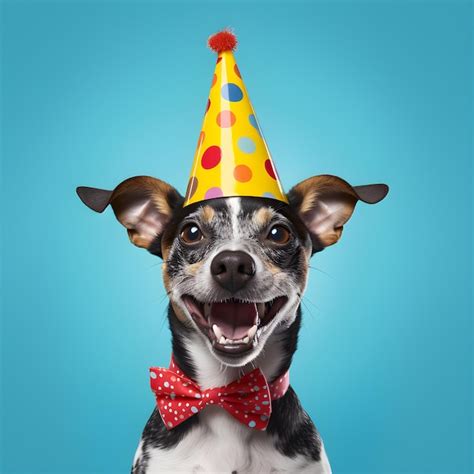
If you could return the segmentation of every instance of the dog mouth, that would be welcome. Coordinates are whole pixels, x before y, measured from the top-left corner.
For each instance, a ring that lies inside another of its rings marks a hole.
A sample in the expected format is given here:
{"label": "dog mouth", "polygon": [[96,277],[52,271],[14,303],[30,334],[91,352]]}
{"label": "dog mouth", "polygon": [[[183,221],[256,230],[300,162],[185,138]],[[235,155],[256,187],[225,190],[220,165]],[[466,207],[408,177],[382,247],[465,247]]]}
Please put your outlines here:
{"label": "dog mouth", "polygon": [[251,302],[239,300],[233,298],[218,302],[204,303],[197,301],[192,295],[183,295],[183,301],[191,316],[199,328],[209,339],[214,349],[227,355],[240,355],[250,350],[256,346],[267,325],[273,320],[280,310],[289,299],[285,296],[280,296],[266,302]]}

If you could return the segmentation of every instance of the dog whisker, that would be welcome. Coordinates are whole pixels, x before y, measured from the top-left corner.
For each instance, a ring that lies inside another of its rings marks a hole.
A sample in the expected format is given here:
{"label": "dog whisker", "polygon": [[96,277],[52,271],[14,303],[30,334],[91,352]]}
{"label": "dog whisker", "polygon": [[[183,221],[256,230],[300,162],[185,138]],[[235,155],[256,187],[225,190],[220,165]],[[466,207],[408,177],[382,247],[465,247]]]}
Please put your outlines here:
{"label": "dog whisker", "polygon": [[308,265],[308,268],[315,270],[327,276],[332,279],[335,278],[332,275],[318,268],[311,265]]}

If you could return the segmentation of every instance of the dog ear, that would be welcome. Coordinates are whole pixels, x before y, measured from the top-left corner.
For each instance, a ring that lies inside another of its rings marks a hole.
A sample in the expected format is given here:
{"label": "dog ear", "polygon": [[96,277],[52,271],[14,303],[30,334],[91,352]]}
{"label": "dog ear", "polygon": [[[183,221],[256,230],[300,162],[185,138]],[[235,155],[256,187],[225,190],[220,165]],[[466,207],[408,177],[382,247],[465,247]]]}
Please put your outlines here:
{"label": "dog ear", "polygon": [[389,188],[384,184],[376,184],[352,187],[349,183],[338,177],[329,175],[321,175],[309,178],[299,183],[289,191],[288,196],[290,205],[297,213],[309,231],[313,242],[313,252],[317,252],[337,242],[342,234],[343,226],[351,216],[358,200],[371,204],[379,202],[387,195]]}
{"label": "dog ear", "polygon": [[156,239],[161,236],[175,209],[182,204],[183,198],[176,189],[161,180],[146,176],[138,176],[126,180],[121,183],[112,191],[88,187],[79,187],[75,190],[83,203],[94,211],[101,213],[110,204],[119,222],[126,227],[131,241],[136,246],[149,249]]}

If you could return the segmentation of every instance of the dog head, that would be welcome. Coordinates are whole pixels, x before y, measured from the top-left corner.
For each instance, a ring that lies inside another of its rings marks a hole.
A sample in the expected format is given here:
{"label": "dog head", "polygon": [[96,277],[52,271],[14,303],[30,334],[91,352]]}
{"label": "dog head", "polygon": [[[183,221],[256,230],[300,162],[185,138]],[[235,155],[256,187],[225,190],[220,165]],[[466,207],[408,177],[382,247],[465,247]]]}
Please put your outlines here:
{"label": "dog head", "polygon": [[245,197],[229,197],[210,200],[183,207],[184,198],[170,185],[152,177],[134,177],[123,182],[112,191],[83,187],[77,189],[79,197],[91,209],[101,213],[110,204],[119,222],[127,229],[131,242],[162,258],[164,283],[175,313],[180,322],[198,333],[214,357],[226,365],[240,367],[257,358],[271,334],[284,330],[293,323],[306,284],[309,261],[312,255],[337,242],[358,201],[377,203],[387,195],[388,187],[382,184],[353,187],[337,176],[323,175],[310,178],[293,187],[288,194],[289,204],[265,198]]}

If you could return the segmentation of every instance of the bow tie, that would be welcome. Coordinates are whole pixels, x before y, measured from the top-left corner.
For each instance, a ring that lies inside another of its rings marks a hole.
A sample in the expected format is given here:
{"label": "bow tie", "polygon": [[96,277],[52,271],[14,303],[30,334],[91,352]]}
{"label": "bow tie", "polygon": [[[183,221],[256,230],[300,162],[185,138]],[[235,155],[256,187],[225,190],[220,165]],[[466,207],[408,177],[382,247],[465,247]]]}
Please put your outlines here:
{"label": "bow tie", "polygon": [[169,369],[157,367],[150,368],[150,384],[156,398],[158,410],[167,429],[170,430],[201,411],[207,406],[212,405],[220,406],[241,423],[253,429],[265,430],[268,424],[271,413],[271,401],[282,397],[286,392],[289,386],[289,373],[287,372],[272,383],[268,383],[262,371],[257,368],[225,386],[203,389],[181,371],[172,357]]}

